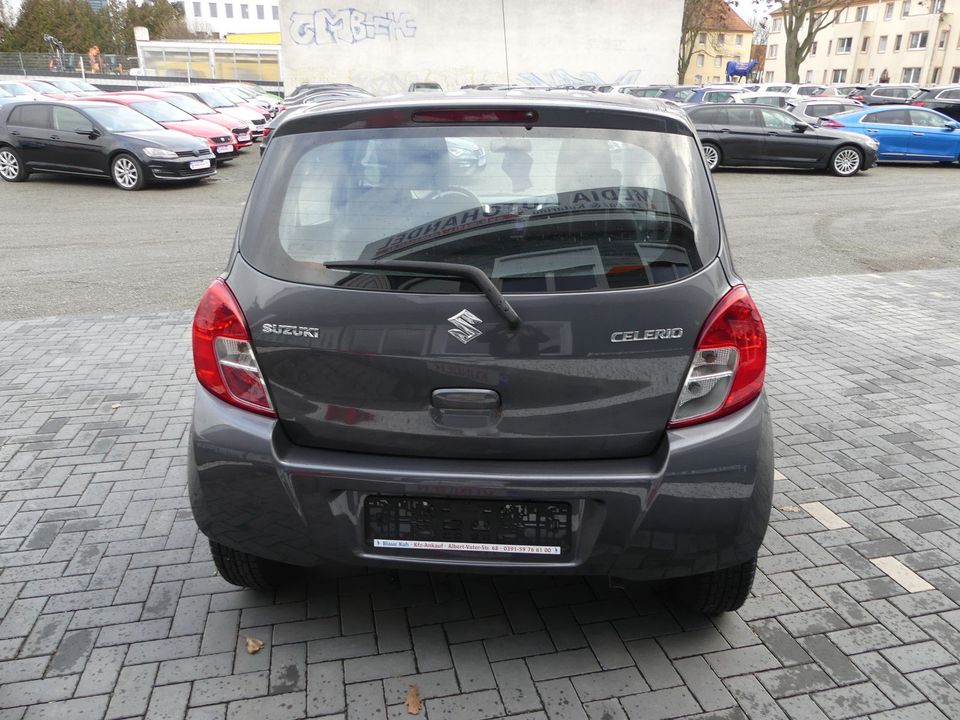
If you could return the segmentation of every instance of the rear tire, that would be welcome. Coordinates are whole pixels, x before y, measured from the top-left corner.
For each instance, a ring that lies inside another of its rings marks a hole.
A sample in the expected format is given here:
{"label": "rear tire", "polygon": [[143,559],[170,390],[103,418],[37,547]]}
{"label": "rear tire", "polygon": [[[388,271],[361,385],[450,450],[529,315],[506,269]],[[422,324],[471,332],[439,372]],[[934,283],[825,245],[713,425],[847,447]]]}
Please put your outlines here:
{"label": "rear tire", "polygon": [[272,589],[282,580],[283,568],[281,564],[227,547],[209,539],[209,545],[214,563],[221,577],[228,582],[237,586],[258,589]]}
{"label": "rear tire", "polygon": [[6,182],[22,182],[26,180],[29,174],[19,154],[14,148],[8,146],[0,147],[0,175]]}
{"label": "rear tire", "polygon": [[863,154],[853,146],[845,145],[837,149],[833,154],[830,159],[828,168],[833,175],[841,177],[848,177],[854,175],[862,169],[863,165]]}
{"label": "rear tire", "polygon": [[746,563],[709,573],[681,578],[674,582],[673,592],[676,599],[683,604],[695,610],[708,614],[717,614],[739,609],[745,602],[751,590],[758,562],[755,557]]}
{"label": "rear tire", "polygon": [[121,153],[111,160],[111,176],[116,186],[123,190],[130,191],[137,191],[143,189],[146,184],[145,173],[141,164],[135,157],[127,153]]}
{"label": "rear tire", "polygon": [[702,145],[708,169],[712,171],[719,167],[722,157],[721,149],[715,143],[705,142]]}

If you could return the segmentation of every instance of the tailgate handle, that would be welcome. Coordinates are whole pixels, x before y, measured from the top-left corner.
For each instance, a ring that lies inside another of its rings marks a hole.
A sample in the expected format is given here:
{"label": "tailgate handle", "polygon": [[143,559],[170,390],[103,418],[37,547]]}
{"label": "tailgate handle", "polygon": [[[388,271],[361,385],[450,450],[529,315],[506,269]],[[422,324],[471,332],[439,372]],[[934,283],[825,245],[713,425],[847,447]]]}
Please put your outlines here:
{"label": "tailgate handle", "polygon": [[493,390],[470,388],[449,388],[434,390],[431,397],[432,405],[436,408],[446,410],[497,410],[500,406],[500,394]]}

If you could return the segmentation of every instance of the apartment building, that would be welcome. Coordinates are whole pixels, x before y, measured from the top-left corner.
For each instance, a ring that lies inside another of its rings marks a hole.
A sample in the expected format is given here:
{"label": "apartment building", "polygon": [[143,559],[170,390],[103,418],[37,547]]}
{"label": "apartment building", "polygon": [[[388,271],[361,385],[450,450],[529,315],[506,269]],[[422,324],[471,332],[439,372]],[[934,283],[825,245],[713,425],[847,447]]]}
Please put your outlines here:
{"label": "apartment building", "polygon": [[[932,84],[960,83],[960,0],[873,0],[854,3],[842,10],[829,10],[840,14],[838,20],[818,33],[809,55],[800,67],[800,81],[816,83],[909,83]],[[786,80],[784,55],[785,40],[782,12],[774,12],[771,16],[764,80],[769,82]]]}
{"label": "apartment building", "polygon": [[278,0],[184,0],[183,4],[186,24],[191,31],[205,33],[215,37],[223,37],[232,33],[251,33],[280,32],[280,9]]}
{"label": "apartment building", "polygon": [[682,84],[700,84],[725,81],[727,61],[734,60],[738,62],[750,60],[753,30],[724,0],[715,0],[714,6],[706,15],[710,20],[707,26],[698,34],[689,66],[682,80]]}

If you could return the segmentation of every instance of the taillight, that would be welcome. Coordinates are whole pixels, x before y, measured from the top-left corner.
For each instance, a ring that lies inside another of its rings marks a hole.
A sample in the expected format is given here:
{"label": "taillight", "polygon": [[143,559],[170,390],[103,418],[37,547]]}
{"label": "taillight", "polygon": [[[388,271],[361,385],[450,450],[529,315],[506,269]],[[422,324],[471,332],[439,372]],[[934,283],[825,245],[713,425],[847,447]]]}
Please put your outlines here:
{"label": "taillight", "polygon": [[926,106],[924,101],[912,101],[910,104],[914,106],[918,106],[922,107]]}
{"label": "taillight", "polygon": [[531,110],[499,110],[477,109],[459,109],[457,110],[435,110],[417,111],[412,114],[412,122],[423,123],[481,123],[485,124],[500,123],[510,123],[527,124],[536,122],[539,117],[538,112]]}
{"label": "taillight", "polygon": [[201,299],[193,323],[193,352],[196,376],[201,385],[222,400],[238,407],[272,417],[276,416],[254,353],[249,332],[242,312],[234,296],[223,279],[218,277],[208,288]]}
{"label": "taillight", "polygon": [[676,428],[715,419],[740,409],[758,397],[763,389],[766,361],[766,334],[759,312],[745,287],[741,285],[734,288],[723,297],[707,318],[695,348],[694,357],[684,383],[669,428]]}
{"label": "taillight", "polygon": [[851,98],[849,99],[855,100],[859,102],[863,102],[864,100],[864,96],[862,95],[852,95],[847,97]]}
{"label": "taillight", "polygon": [[837,121],[829,118],[821,118],[820,123],[820,127],[835,128],[841,128],[846,126]]}
{"label": "taillight", "polygon": [[274,128],[268,125],[263,128],[262,135],[262,139],[265,140],[273,133]]}

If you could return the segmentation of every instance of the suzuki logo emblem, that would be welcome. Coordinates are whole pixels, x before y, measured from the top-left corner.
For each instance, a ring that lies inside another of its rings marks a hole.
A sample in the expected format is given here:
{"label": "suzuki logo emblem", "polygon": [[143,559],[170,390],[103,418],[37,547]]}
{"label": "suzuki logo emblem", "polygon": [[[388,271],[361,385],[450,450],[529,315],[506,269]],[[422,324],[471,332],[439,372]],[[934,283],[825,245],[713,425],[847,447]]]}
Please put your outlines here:
{"label": "suzuki logo emblem", "polygon": [[456,327],[447,331],[454,337],[464,344],[468,343],[483,333],[474,326],[482,324],[482,320],[472,313],[464,309],[448,319]]}

